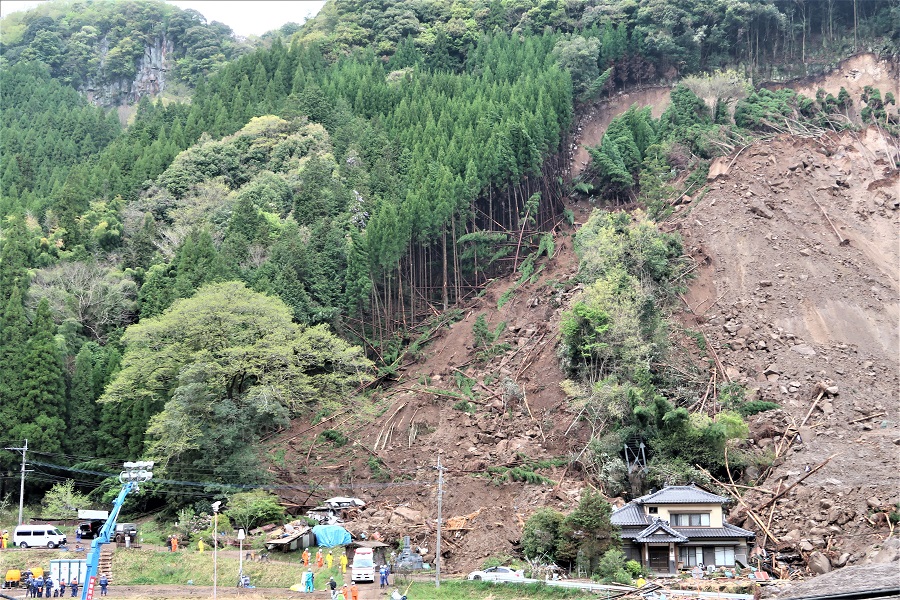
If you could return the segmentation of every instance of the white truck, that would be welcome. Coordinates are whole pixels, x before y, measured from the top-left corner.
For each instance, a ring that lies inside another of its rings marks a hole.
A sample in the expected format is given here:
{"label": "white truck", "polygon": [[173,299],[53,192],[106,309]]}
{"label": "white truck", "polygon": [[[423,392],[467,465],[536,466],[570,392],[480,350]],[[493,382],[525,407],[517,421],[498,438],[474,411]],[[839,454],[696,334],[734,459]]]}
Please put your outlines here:
{"label": "white truck", "polygon": [[351,566],[351,581],[356,582],[369,581],[374,583],[375,569],[373,551],[371,548],[361,547],[356,549]]}

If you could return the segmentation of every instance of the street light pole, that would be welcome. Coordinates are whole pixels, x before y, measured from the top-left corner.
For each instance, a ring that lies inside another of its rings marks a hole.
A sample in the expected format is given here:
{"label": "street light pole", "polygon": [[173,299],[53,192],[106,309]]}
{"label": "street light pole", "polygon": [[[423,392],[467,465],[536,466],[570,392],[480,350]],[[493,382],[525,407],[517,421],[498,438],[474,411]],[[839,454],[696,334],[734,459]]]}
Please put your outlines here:
{"label": "street light pole", "polygon": [[217,599],[217,535],[218,511],[222,501],[218,501],[211,504],[214,514],[214,536],[213,540],[214,552],[214,567],[213,590],[213,598]]}
{"label": "street light pole", "polygon": [[244,556],[243,551],[243,541],[245,538],[245,531],[242,527],[238,532],[238,539],[240,544],[239,565],[239,582],[242,581],[243,575],[243,560]]}

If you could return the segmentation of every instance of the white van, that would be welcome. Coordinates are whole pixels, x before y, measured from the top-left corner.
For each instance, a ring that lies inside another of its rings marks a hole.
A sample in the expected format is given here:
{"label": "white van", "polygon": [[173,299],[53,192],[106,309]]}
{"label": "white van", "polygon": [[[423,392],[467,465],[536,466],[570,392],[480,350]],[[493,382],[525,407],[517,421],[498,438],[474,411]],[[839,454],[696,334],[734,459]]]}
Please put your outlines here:
{"label": "white van", "polygon": [[351,568],[351,578],[352,582],[369,581],[374,582],[375,568],[374,563],[373,552],[372,548],[360,547],[355,551]]}
{"label": "white van", "polygon": [[66,544],[66,536],[58,530],[55,526],[49,525],[20,525],[15,528],[13,538],[13,544],[21,548],[36,547],[45,547],[51,549]]}

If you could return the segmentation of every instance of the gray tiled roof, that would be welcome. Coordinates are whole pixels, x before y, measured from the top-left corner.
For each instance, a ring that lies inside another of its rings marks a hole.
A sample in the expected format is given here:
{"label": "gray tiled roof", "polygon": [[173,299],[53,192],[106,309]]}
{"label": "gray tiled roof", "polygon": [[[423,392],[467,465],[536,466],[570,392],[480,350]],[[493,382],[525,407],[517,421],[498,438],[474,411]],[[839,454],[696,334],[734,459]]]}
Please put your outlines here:
{"label": "gray tiled roof", "polygon": [[642,526],[632,527],[622,527],[620,533],[620,537],[623,539],[632,539],[637,538],[646,526]]}
{"label": "gray tiled roof", "polygon": [[675,530],[691,540],[699,538],[743,538],[756,536],[753,532],[737,527],[730,525],[726,523],[724,527],[718,528],[703,527],[701,528],[693,528],[679,527]]}
{"label": "gray tiled roof", "polygon": [[635,501],[640,504],[686,504],[701,503],[706,504],[710,503],[721,504],[728,502],[728,498],[707,492],[693,485],[686,486],[668,486],[657,492],[643,496]]}
{"label": "gray tiled roof", "polygon": [[[688,538],[680,532],[675,530],[668,526],[666,522],[658,519],[649,526],[638,534],[635,540],[640,543],[651,542],[670,542],[683,543],[688,541]],[[665,533],[659,534],[660,531]]]}
{"label": "gray tiled roof", "polygon": [[642,507],[634,502],[631,502],[612,512],[611,517],[611,523],[620,527],[634,525],[646,526],[650,522],[647,518]]}

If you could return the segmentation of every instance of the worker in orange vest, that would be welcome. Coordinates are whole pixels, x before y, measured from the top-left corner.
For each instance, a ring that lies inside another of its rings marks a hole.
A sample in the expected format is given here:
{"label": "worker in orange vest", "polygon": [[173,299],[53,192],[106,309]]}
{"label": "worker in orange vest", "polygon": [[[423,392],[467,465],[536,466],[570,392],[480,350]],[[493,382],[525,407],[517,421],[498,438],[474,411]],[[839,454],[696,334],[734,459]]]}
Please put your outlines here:
{"label": "worker in orange vest", "polygon": [[178,550],[178,540],[177,536],[172,535],[172,551],[174,552]]}
{"label": "worker in orange vest", "polygon": [[304,549],[302,556],[304,567],[308,567],[309,566],[310,554],[308,550],[309,549]]}
{"label": "worker in orange vest", "polygon": [[359,590],[355,582],[352,582],[350,588],[351,600],[359,600]]}
{"label": "worker in orange vest", "polygon": [[321,549],[317,549],[316,558],[316,564],[317,568],[322,568],[324,563],[324,557],[321,551]]}

